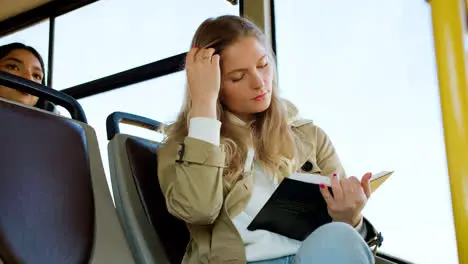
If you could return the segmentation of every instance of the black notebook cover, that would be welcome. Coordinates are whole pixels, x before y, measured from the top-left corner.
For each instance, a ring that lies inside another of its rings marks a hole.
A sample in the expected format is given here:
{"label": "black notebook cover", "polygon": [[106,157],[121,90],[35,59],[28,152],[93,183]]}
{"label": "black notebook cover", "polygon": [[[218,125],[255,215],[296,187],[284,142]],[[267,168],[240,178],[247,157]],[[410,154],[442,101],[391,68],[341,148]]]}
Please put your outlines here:
{"label": "black notebook cover", "polygon": [[273,194],[248,227],[248,230],[253,231],[259,229],[270,231],[297,240],[302,241],[310,235],[314,230],[323,225],[332,221],[331,217],[329,216],[326,203],[320,191],[318,184],[308,183],[287,178],[285,178],[278,187]]}

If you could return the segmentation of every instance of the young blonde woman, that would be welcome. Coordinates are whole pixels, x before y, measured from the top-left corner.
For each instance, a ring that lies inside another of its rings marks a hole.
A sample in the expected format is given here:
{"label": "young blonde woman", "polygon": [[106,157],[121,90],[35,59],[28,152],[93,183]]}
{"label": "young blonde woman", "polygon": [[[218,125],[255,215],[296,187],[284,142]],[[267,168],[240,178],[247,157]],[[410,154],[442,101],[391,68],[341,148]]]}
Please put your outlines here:
{"label": "young blonde woman", "polygon": [[[167,128],[167,139],[158,154],[158,174],[169,212],[187,223],[191,238],[182,263],[308,263],[319,264],[374,263],[373,254],[366,242],[376,238],[376,231],[361,213],[370,195],[369,183],[370,173],[365,174],[360,182],[356,177],[346,177],[338,156],[330,140],[324,132],[310,121],[298,118],[298,112],[292,104],[278,97],[275,62],[273,55],[260,29],[247,19],[235,16],[223,16],[205,21],[197,29],[186,59],[186,70],[188,83],[185,101],[177,120]],[[303,241],[298,241],[264,230],[248,231],[247,226],[271,195],[282,179],[297,171],[331,175],[333,195],[322,186],[321,190],[333,222],[319,228]]]}

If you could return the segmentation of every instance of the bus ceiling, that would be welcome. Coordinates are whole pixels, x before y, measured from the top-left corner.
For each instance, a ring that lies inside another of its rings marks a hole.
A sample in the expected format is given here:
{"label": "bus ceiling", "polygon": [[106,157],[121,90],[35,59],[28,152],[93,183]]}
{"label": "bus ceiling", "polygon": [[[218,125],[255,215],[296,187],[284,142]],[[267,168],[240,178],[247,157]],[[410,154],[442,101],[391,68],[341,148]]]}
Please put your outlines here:
{"label": "bus ceiling", "polygon": [[51,0],[24,0],[20,1],[2,1],[0,11],[0,37],[7,35],[13,32],[29,26],[45,19],[51,19],[97,1],[98,0],[75,0],[71,1]]}
{"label": "bus ceiling", "polygon": [[29,11],[42,5],[43,5],[53,1],[51,0],[25,0],[21,1],[2,1],[0,11],[0,21],[3,21],[7,19],[28,11]]}

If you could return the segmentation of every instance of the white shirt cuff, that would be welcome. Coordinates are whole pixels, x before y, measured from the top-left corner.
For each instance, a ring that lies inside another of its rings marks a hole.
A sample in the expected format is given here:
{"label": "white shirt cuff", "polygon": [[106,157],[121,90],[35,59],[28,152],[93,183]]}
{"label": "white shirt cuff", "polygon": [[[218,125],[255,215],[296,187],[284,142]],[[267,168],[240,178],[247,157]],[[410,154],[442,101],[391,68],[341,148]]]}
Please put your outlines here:
{"label": "white shirt cuff", "polygon": [[365,225],[364,224],[363,217],[361,217],[361,219],[359,223],[355,228],[356,231],[361,234],[361,235],[364,239],[367,235],[367,229]]}
{"label": "white shirt cuff", "polygon": [[218,120],[210,118],[199,117],[195,117],[190,119],[189,129],[188,136],[194,138],[208,142],[219,147],[220,143],[220,138],[221,122]]}

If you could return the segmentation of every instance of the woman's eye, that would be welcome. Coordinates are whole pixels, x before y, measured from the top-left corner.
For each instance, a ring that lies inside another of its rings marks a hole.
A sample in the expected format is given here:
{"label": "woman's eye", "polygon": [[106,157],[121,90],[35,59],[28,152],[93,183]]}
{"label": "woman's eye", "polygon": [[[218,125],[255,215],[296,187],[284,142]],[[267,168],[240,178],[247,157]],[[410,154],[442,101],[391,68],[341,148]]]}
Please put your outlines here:
{"label": "woman's eye", "polygon": [[5,65],[5,68],[9,70],[19,70],[19,69],[16,65],[12,64],[9,64]]}
{"label": "woman's eye", "polygon": [[231,81],[236,82],[237,82],[243,79],[244,78],[244,74],[238,78],[236,78]]}
{"label": "woman's eye", "polygon": [[33,78],[37,80],[42,81],[42,77],[43,79],[42,75],[38,74],[34,74],[33,77]]}

